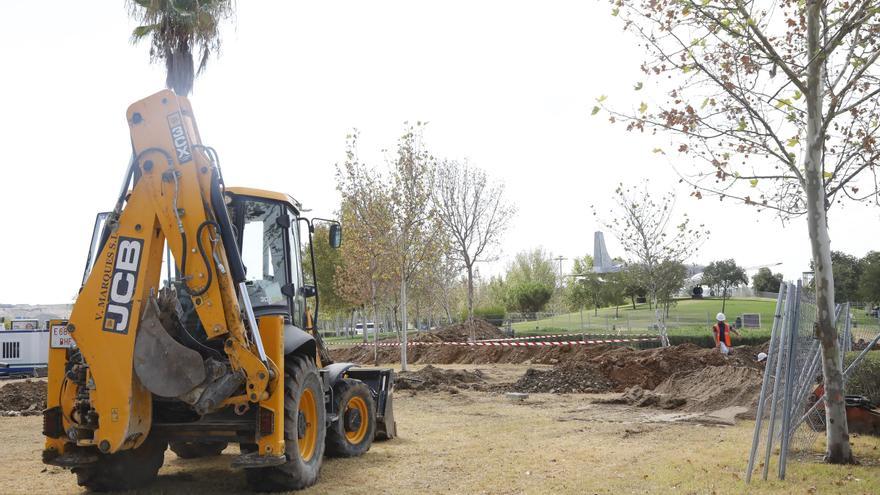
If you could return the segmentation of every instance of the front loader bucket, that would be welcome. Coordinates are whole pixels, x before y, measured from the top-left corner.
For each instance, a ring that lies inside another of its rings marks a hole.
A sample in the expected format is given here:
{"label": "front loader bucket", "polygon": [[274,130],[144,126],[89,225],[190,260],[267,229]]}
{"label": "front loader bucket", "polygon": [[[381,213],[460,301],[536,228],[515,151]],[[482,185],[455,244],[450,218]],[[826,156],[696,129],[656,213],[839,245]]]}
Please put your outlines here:
{"label": "front loader bucket", "polygon": [[396,426],[393,411],[393,370],[387,369],[353,368],[346,371],[348,376],[366,383],[372,391],[376,406],[376,421],[375,440],[387,440],[397,437]]}
{"label": "front loader bucket", "polygon": [[134,369],[141,383],[151,392],[162,397],[178,397],[192,390],[206,379],[206,371],[201,354],[178,343],[165,329],[159,317],[160,311],[156,299],[151,296],[144,311],[136,337],[134,353]]}

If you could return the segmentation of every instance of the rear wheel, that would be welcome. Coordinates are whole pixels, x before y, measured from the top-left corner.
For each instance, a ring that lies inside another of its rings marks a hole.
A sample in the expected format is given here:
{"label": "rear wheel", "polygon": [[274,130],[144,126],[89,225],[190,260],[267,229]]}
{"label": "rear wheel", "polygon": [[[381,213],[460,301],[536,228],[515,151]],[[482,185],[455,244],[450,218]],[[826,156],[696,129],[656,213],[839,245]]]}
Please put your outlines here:
{"label": "rear wheel", "polygon": [[336,457],[352,457],[362,455],[370,449],[375,432],[376,427],[374,402],[369,387],[361,381],[345,378],[335,385],[335,398],[340,417],[328,428],[326,442],[326,455]]}
{"label": "rear wheel", "polygon": [[215,456],[220,455],[227,446],[227,442],[170,442],[170,448],[179,458],[186,459],[190,459]]}
{"label": "rear wheel", "polygon": [[317,481],[324,452],[326,428],[325,419],[324,395],[321,380],[313,360],[307,356],[295,355],[285,357],[285,417],[284,424],[287,462],[281,466],[246,469],[246,477],[251,487],[258,491],[285,491],[302,489],[312,485]]}
{"label": "rear wheel", "polygon": [[131,490],[146,486],[157,478],[158,472],[163,463],[167,442],[149,436],[139,448],[121,451],[113,454],[100,454],[98,462],[86,467],[79,467],[72,469],[77,477],[77,483],[91,491],[102,491]]}

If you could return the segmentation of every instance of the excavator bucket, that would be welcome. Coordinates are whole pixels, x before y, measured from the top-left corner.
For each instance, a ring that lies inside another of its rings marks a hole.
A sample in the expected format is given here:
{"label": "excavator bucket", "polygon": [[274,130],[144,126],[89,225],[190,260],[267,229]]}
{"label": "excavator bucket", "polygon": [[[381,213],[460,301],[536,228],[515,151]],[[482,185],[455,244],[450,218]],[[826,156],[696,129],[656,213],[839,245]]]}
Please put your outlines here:
{"label": "excavator bucket", "polygon": [[151,296],[143,314],[134,349],[134,369],[142,384],[151,392],[162,397],[178,397],[192,390],[206,379],[206,371],[202,357],[195,351],[180,344],[169,335],[160,319],[160,311],[156,299]]}

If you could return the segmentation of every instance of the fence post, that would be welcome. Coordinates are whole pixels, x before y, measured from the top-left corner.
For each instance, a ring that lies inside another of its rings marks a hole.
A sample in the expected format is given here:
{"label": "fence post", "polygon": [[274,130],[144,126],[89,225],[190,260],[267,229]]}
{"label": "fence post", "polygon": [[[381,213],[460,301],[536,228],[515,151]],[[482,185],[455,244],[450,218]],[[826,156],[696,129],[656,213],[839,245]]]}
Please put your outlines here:
{"label": "fence post", "polygon": [[783,285],[780,289],[777,300],[773,324],[772,322],[770,341],[768,348],[768,357],[765,364],[764,375],[757,408],[755,426],[746,475],[746,483],[750,483],[755,461],[757,450],[760,440],[760,434],[762,423],[768,383],[770,374],[772,358],[777,356],[773,349],[777,339],[777,332],[780,325],[782,316],[780,312],[782,304],[784,299],[783,294],[786,286]]}
{"label": "fence post", "polygon": [[[783,311],[783,317],[780,327],[780,333],[777,346],[772,398],[764,460],[762,479],[766,481],[768,477],[769,467],[774,439],[776,415],[779,402],[778,391],[781,378],[782,361],[785,356],[786,347],[786,340],[790,322],[790,307],[792,303],[792,288],[793,284],[787,282],[786,287],[785,305]],[[770,363],[766,364],[769,368]]]}
{"label": "fence post", "polygon": [[796,297],[792,320],[790,340],[790,348],[784,395],[782,434],[778,472],[778,476],[780,480],[784,480],[785,478],[787,456],[791,434],[789,430],[791,425],[791,416],[792,412],[791,408],[793,384],[791,379],[794,372],[795,362],[795,354],[797,342],[797,338],[798,322],[800,310],[800,300],[802,295],[801,282],[799,279],[796,289]]}

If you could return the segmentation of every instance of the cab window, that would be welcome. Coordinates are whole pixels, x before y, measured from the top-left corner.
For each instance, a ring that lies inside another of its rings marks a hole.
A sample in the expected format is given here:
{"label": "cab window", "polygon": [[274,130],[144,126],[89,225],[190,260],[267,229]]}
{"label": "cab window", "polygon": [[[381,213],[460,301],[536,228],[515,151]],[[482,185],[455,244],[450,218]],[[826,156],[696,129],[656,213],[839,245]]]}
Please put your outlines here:
{"label": "cab window", "polygon": [[287,300],[281,288],[289,283],[289,269],[285,260],[286,213],[281,205],[257,200],[244,201],[241,238],[242,260],[246,269],[246,284],[253,307],[268,306],[287,306]]}

